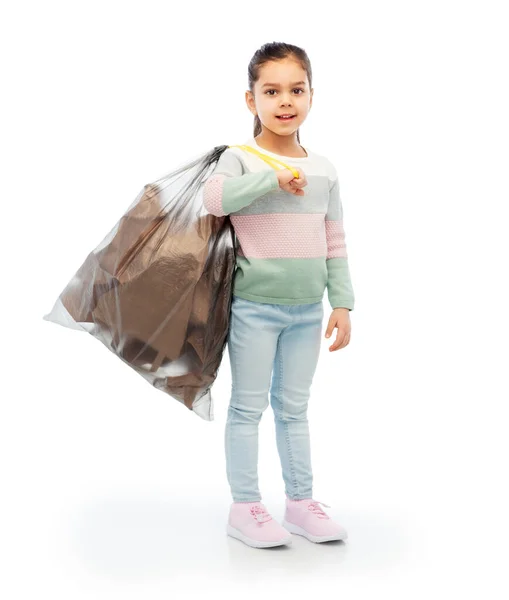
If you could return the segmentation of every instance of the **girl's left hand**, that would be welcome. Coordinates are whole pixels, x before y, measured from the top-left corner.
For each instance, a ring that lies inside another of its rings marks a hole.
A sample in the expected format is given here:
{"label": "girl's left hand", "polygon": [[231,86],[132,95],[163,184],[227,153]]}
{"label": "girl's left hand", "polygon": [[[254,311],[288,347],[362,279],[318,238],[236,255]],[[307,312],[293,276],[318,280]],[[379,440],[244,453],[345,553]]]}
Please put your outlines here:
{"label": "girl's left hand", "polygon": [[334,343],[328,348],[331,352],[344,347],[348,344],[350,340],[351,326],[349,313],[349,309],[340,307],[341,308],[335,308],[331,314],[326,331],[325,336],[327,339],[332,333],[335,326],[338,329]]}

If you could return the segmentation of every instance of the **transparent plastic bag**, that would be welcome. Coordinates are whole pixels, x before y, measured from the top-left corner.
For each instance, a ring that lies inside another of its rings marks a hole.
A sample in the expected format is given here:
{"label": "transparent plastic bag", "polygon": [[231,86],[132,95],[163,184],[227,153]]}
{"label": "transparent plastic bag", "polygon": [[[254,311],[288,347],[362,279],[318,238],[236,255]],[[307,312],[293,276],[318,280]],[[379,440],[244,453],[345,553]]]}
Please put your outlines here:
{"label": "transparent plastic bag", "polygon": [[42,318],[66,327],[88,332],[158,389],[170,395],[206,421],[214,420],[211,389],[222,359],[228,333],[236,252],[234,229],[228,216],[218,217],[208,213],[203,205],[203,185],[212,172],[221,155],[229,146],[223,144],[188,162],[152,183],[145,185],[129,208],[106,237],[89,255],[57,299],[52,310]]}

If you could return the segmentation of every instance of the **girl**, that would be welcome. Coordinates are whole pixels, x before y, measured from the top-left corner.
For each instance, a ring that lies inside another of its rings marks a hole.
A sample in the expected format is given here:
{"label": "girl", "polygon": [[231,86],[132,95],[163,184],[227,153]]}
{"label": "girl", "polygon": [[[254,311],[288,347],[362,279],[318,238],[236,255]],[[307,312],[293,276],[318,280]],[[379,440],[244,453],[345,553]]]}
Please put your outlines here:
{"label": "girl", "polygon": [[[346,346],[350,339],[350,312],[355,306],[347,258],[337,175],[334,167],[328,159],[300,145],[299,129],[312,105],[312,76],[309,58],[303,49],[286,43],[268,43],[255,53],[248,67],[249,89],[246,93],[246,104],[255,117],[254,135],[244,143],[249,149],[238,146],[228,147],[221,156],[212,175],[205,182],[203,199],[206,209],[216,216],[230,215],[238,242],[228,343],[232,375],[232,390],[225,432],[226,472],[233,499],[228,520],[227,533],[253,547],[267,547],[291,543],[291,533],[299,534],[314,542],[347,539],[346,531],[329,517],[312,497],[312,473],[307,408],[310,389],[319,356],[323,315],[322,297],[326,287],[332,310],[325,337],[337,329],[336,339],[328,350],[334,351]],[[286,511],[282,526],[274,520],[261,502],[257,473],[258,451],[258,426],[263,412],[268,406],[268,392],[275,419],[276,437],[286,495]],[[270,166],[258,153],[294,170]]]}

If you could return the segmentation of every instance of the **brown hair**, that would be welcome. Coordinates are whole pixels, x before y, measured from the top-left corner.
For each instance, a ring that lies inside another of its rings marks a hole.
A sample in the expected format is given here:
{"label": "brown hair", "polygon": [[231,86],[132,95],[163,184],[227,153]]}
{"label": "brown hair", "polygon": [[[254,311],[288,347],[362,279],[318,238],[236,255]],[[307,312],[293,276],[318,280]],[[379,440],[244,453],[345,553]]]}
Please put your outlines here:
{"label": "brown hair", "polygon": [[[306,71],[310,88],[312,85],[312,72],[310,60],[305,50],[295,45],[279,42],[271,42],[263,45],[255,52],[248,66],[248,83],[249,89],[254,95],[254,86],[259,78],[261,66],[269,61],[290,58],[294,59],[301,64],[302,68]],[[255,114],[254,121],[254,138],[262,131],[261,124],[259,117]],[[297,130],[297,140],[300,144],[299,130]]]}

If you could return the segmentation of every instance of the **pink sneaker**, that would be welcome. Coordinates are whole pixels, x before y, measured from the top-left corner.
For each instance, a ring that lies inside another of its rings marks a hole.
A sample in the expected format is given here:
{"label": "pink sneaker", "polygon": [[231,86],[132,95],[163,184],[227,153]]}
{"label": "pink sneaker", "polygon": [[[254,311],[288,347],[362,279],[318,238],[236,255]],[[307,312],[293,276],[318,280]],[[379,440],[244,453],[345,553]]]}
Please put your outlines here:
{"label": "pink sneaker", "polygon": [[346,540],[348,536],[346,530],[340,525],[331,519],[318,505],[329,506],[321,502],[316,501],[311,498],[295,500],[286,497],[286,506],[285,517],[282,524],[289,532],[306,537],[309,540],[316,543],[334,540]]}
{"label": "pink sneaker", "polygon": [[291,534],[272,518],[262,503],[258,502],[234,502],[231,506],[228,521],[227,530],[227,534],[242,541],[246,544],[253,547],[260,548],[270,547],[292,543],[292,538]]}

